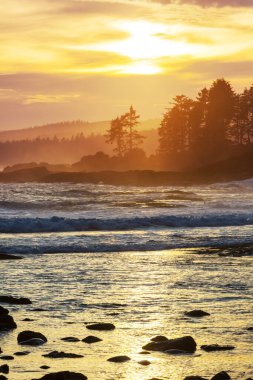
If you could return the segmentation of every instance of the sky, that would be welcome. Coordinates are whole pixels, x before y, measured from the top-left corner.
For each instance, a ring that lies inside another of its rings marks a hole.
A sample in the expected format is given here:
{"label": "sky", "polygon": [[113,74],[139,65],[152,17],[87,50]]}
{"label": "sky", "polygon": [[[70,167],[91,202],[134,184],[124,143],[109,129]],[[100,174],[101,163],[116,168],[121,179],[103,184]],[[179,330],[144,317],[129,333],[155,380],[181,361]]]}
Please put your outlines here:
{"label": "sky", "polygon": [[131,104],[136,108],[142,119],[159,118],[176,94],[183,94],[194,97],[203,86],[209,86],[214,79],[224,77],[229,80],[237,91],[241,91],[253,83],[253,0],[98,0],[94,1],[78,0],[6,0],[0,2],[0,130],[15,129],[64,120],[80,119],[90,121],[109,120],[127,111]]}

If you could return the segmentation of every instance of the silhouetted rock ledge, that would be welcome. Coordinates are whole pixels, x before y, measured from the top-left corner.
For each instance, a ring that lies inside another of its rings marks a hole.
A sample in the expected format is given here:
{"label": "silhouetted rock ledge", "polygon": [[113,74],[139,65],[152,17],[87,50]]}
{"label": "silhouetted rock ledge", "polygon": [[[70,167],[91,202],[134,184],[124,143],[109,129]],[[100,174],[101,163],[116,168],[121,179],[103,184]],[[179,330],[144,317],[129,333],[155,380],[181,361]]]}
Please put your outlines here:
{"label": "silhouetted rock ledge", "polygon": [[142,347],[143,350],[158,351],[165,352],[171,350],[177,350],[184,351],[187,353],[194,353],[196,350],[197,345],[194,339],[190,336],[185,336],[178,338],[174,339],[170,339],[159,342],[155,342],[153,341]]}
{"label": "silhouetted rock ledge", "polygon": [[22,298],[24,297],[19,298],[11,296],[0,296],[0,303],[6,303],[10,304],[23,305],[32,304],[31,300],[27,298]]}
{"label": "silhouetted rock ledge", "polygon": [[20,333],[19,334],[17,338],[18,343],[22,345],[26,345],[35,346],[41,345],[47,342],[47,338],[42,334],[41,333],[27,330]]}
{"label": "silhouetted rock ledge", "polygon": [[111,323],[93,323],[95,324],[90,324],[85,327],[88,329],[93,330],[104,331],[102,330],[107,331],[114,330],[115,328],[115,326]]}
{"label": "silhouetted rock ledge", "polygon": [[211,316],[210,315],[209,313],[202,310],[191,310],[193,311],[185,312],[185,314],[186,316],[195,318],[199,318],[207,316]]}
{"label": "silhouetted rock ledge", "polygon": [[[44,376],[37,380],[87,380],[88,378],[84,375],[80,373],[71,372],[67,371],[60,371],[62,372],[58,372],[44,375]],[[33,379],[35,380],[37,379]]]}

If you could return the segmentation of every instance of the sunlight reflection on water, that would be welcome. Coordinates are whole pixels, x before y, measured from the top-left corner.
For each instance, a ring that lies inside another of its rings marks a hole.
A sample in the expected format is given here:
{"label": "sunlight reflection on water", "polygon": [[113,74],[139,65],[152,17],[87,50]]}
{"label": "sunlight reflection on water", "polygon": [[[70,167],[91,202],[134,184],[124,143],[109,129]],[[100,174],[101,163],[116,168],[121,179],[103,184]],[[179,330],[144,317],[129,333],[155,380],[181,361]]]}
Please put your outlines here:
{"label": "sunlight reflection on water", "polygon": [[[0,262],[2,294],[10,294],[30,297],[33,301],[33,306],[10,306],[11,313],[18,324],[18,330],[1,337],[0,342],[4,354],[11,354],[25,349],[16,344],[16,333],[27,328],[44,333],[48,338],[48,343],[42,347],[29,349],[30,355],[16,358],[10,365],[10,372],[13,380],[27,380],[40,377],[46,372],[39,369],[41,365],[50,365],[50,372],[62,370],[74,370],[82,372],[87,375],[89,380],[106,379],[147,380],[153,377],[164,379],[181,380],[188,375],[201,375],[209,378],[221,370],[228,371],[233,379],[253,376],[252,363],[252,333],[245,329],[252,325],[253,278],[252,257],[219,257],[215,254],[203,255],[194,254],[190,251],[175,251],[76,254],[32,255],[18,262]],[[198,349],[194,355],[174,356],[155,352],[148,355],[140,355],[141,347],[148,342],[150,338],[158,334],[175,337],[191,334],[198,343]],[[86,329],[83,322],[106,321],[116,324],[116,329],[111,332],[92,332]],[[84,359],[52,359],[44,358],[40,355],[55,350],[84,354]],[[199,349],[201,344],[233,344],[237,347],[234,351],[207,353]],[[90,345],[81,342],[69,343],[61,341],[64,336],[74,336],[82,339],[88,335],[96,335],[104,341]],[[199,308],[210,312],[212,316],[202,319],[191,319],[184,316],[185,311]],[[108,363],[106,359],[116,355],[129,355],[132,360],[123,364]],[[142,366],[137,362],[145,359],[151,362],[150,366]],[[42,308],[46,311],[38,312],[32,311],[33,308]],[[21,320],[28,317],[34,319],[33,323]]]}

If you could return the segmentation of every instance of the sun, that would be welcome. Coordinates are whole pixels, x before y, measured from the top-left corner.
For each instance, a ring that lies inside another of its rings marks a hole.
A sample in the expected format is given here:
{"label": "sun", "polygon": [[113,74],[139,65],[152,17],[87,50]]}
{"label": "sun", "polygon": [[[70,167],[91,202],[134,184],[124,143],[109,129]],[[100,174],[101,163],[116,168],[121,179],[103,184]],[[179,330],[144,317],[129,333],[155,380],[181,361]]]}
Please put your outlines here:
{"label": "sun", "polygon": [[116,25],[120,30],[128,33],[128,37],[122,40],[110,42],[106,42],[100,45],[100,50],[113,52],[130,58],[131,62],[119,72],[130,74],[144,74],[142,75],[157,74],[163,72],[163,68],[159,66],[159,58],[166,57],[172,57],[193,54],[193,47],[185,42],[167,38],[168,34],[168,26],[161,24],[144,21],[126,21]]}

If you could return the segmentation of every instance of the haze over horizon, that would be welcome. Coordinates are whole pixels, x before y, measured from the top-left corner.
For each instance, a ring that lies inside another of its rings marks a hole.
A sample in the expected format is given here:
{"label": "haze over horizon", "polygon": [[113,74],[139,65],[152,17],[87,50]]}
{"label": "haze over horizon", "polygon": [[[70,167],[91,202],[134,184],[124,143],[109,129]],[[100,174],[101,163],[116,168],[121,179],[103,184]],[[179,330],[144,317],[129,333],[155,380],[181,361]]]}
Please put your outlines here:
{"label": "haze over horizon", "polygon": [[160,117],[174,95],[181,93],[194,97],[199,90],[217,77],[226,77],[238,91],[250,85],[253,71],[253,43],[252,39],[253,23],[253,5],[251,0],[218,0],[214,1],[200,0],[136,0],[99,0],[95,1],[75,0],[18,0],[10,0],[0,4],[1,36],[0,91],[0,130],[21,128],[64,120],[82,119],[90,121],[109,120],[127,110],[130,104],[134,105],[143,120]]}

